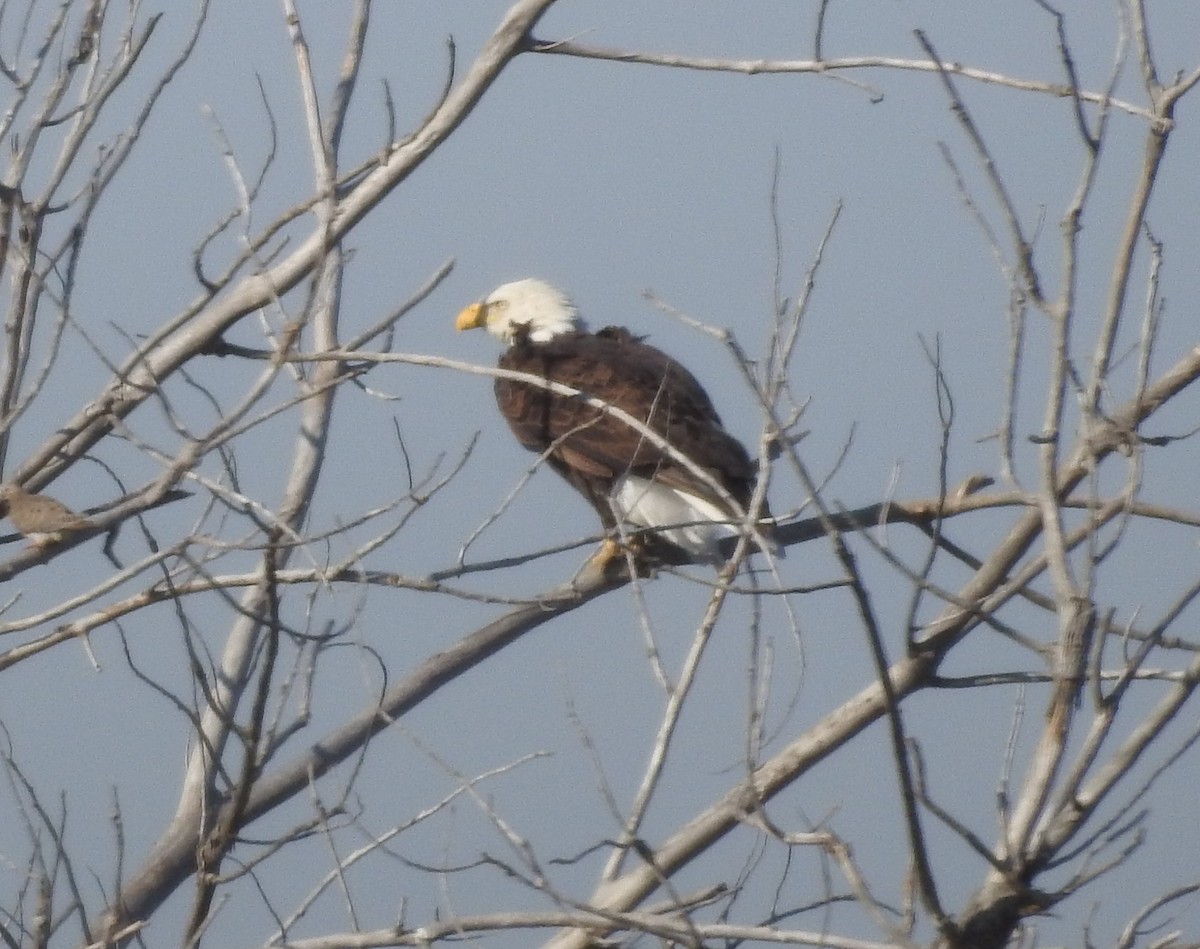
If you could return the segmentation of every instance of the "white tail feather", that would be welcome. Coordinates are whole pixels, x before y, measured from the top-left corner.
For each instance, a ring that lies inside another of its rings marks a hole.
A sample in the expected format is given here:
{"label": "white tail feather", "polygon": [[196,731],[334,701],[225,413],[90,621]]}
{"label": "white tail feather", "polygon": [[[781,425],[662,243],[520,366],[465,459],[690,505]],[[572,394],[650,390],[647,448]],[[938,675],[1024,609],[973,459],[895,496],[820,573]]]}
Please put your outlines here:
{"label": "white tail feather", "polygon": [[[740,526],[731,522],[728,514],[712,502],[693,494],[633,475],[624,475],[615,483],[611,498],[614,509],[620,518],[634,526],[653,529],[660,536],[684,550],[696,560],[716,564],[724,561],[720,546],[722,540],[739,536]],[[775,546],[768,542],[767,547],[773,551]]]}

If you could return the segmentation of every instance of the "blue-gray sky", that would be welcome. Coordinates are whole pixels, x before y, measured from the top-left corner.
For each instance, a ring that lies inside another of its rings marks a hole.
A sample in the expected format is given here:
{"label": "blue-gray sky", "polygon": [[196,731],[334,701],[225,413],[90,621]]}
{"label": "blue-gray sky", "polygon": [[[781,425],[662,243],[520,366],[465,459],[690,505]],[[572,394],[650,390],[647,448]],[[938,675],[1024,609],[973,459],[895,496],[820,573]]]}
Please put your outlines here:
{"label": "blue-gray sky", "polygon": [[[761,354],[771,322],[775,258],[770,196],[777,160],[784,293],[797,294],[836,206],[841,206],[790,375],[794,392],[807,402],[801,455],[819,478],[830,472],[853,437],[825,501],[848,506],[936,494],[939,438],[932,375],[919,340],[939,340],[957,411],[948,480],[1000,471],[996,440],[1008,363],[1008,285],[938,149],[945,142],[992,227],[1003,230],[979,166],[935,76],[884,69],[825,76],[742,76],[525,54],[513,63],[459,130],[352,233],[341,329],[349,337],[407,298],[448,257],[457,261],[449,280],[400,324],[395,349],[493,363],[496,346],[485,334],[454,335],[453,314],[503,281],[534,274],[568,289],[592,324],[622,323],[678,356],[706,383],[731,429],[753,445],[761,421],[723,347],[647,304],[643,290],[707,323],[731,328],[751,354]],[[455,684],[373,745],[360,780],[366,827],[378,832],[432,805],[456,783],[422,748],[474,776],[538,750],[550,753],[485,786],[494,808],[547,857],[568,857],[617,831],[578,733],[586,729],[619,803],[627,806],[651,746],[664,700],[649,671],[635,598],[623,591],[538,631]],[[126,336],[156,327],[196,295],[190,252],[236,199],[212,126],[216,116],[250,177],[269,151],[260,79],[278,130],[278,155],[255,213],[261,223],[311,195],[311,166],[290,46],[278,3],[216,4],[195,57],[174,83],[92,226],[106,234],[85,253],[76,316],[115,362],[129,350]],[[108,629],[93,637],[101,671],[70,646],[7,674],[0,707],[15,753],[48,801],[67,788],[71,836],[99,878],[111,878],[113,787],[126,817],[126,867],[135,866],[173,808],[188,723],[130,675],[119,637]],[[487,378],[411,366],[386,366],[368,376],[374,395],[348,388],[338,401],[333,463],[319,493],[312,529],[324,530],[402,492],[394,417],[418,472],[481,436],[468,470],[370,564],[419,576],[451,565],[463,541],[501,503],[531,463],[499,421]],[[913,30],[923,29],[943,57],[1022,78],[1063,81],[1053,22],[1035,3],[929,2],[831,4],[824,54],[923,57]],[[561,2],[537,28],[540,39],[737,58],[810,58],[815,3]],[[364,73],[343,149],[347,167],[373,154],[385,136],[383,79],[390,85],[402,134],[436,101],[452,35],[462,71],[508,4],[376,4]],[[1084,155],[1067,98],[959,81],[1053,286],[1058,283],[1058,222],[1078,182]],[[742,766],[752,644],[748,603],[737,602],[717,630],[673,753],[673,766],[643,833],[658,840],[734,783]],[[849,839],[883,900],[899,903],[906,865],[888,746],[876,728],[783,796],[772,816],[794,831],[824,823]],[[867,647],[848,596],[836,590],[794,598],[803,647],[788,633],[779,602],[768,602],[761,635],[776,651],[770,735],[782,742],[873,679]],[[911,704],[910,724],[928,756],[931,792],[989,842],[1016,689],[928,695]],[[352,640],[368,643],[393,680],[502,609],[397,591],[344,589],[317,598],[315,614],[345,617],[364,598]],[[1192,783],[1154,794],[1152,836],[1133,864],[1043,921],[1044,944],[1077,942],[1092,899],[1100,945],[1164,884],[1157,870],[1193,863]],[[1185,102],[1149,224],[1166,248],[1164,325],[1152,369],[1163,369],[1195,341],[1195,107]],[[1144,120],[1114,111],[1095,193],[1085,214],[1077,339],[1086,360],[1142,149]],[[1123,555],[1102,568],[1103,602],[1126,619],[1159,609],[1196,573],[1195,538],[1179,529],[1132,525]],[[398,861],[380,861],[359,886],[364,927],[387,925],[403,899],[412,923],[442,911],[480,912],[510,907],[513,885],[484,870],[439,884]],[[595,533],[594,513],[548,471],[541,471],[474,549],[479,559],[521,552]],[[397,839],[395,851],[426,864],[461,864],[506,847],[469,799]],[[644,586],[645,606],[667,669],[675,674],[708,599],[705,586],[666,576]],[[374,658],[350,648],[326,656],[314,704],[314,736],[369,701],[382,679]],[[103,384],[104,368],[75,340],[75,362],[56,373],[55,397],[21,423],[11,455],[19,460]],[[1099,90],[1110,77],[1119,24],[1112,4],[1062,3],[1081,82]],[[180,690],[190,673],[171,617],[131,620],[127,645],[138,666]],[[1178,3],[1151,10],[1162,75],[1194,67],[1200,12]],[[468,582],[477,590],[532,595],[568,578],[586,554],[582,550]],[[347,25],[339,4],[301,6],[323,93],[328,98]],[[957,908],[986,874],[981,860],[930,821],[947,905]],[[21,578],[29,604],[60,596],[63,579],[94,582],[108,567],[91,545]],[[909,584],[859,545],[890,649],[900,650]],[[275,502],[290,429],[268,427],[238,465],[250,488]],[[247,888],[221,912],[212,944],[253,945],[268,937],[273,923]],[[1027,668],[1028,659],[985,630],[945,671],[960,674]],[[782,571],[787,583],[816,583],[834,575],[825,545],[794,547]],[[319,873],[267,863],[262,885],[286,911]],[[107,484],[80,466],[53,489],[78,508],[108,500]],[[1186,505],[1196,458],[1187,469],[1146,471],[1155,502]],[[998,515],[949,526],[955,540],[981,555],[1009,522]],[[12,823],[0,834],[9,894],[19,886],[21,838]],[[771,493],[776,512],[797,510],[807,499],[796,479],[781,474]],[[164,57],[186,24],[184,9],[169,9],[149,57]],[[1021,393],[1020,439],[1041,426],[1041,383]],[[1047,357],[1047,329],[1031,317],[1028,373],[1036,381]],[[229,611],[197,614],[197,633],[218,652]],[[925,551],[909,530],[892,526],[883,537],[912,563]],[[1175,433],[1194,427],[1195,397],[1154,422]],[[810,875],[790,876],[783,903],[801,903],[822,893]],[[749,833],[718,851],[728,874],[754,853]],[[311,933],[350,928],[332,899],[311,919]],[[585,896],[601,858],[556,872]],[[220,387],[240,370],[230,359],[198,369],[202,382]],[[1142,102],[1136,64],[1125,65],[1117,94]],[[1043,638],[1055,620],[1030,608],[1013,614]],[[1036,484],[1032,448],[1021,441],[1017,474]],[[1021,750],[1040,724],[1041,706],[1032,691]],[[702,866],[679,879],[681,891],[715,880]],[[323,872],[329,861],[316,843],[297,850]],[[230,340],[255,345],[258,329],[248,320]],[[164,428],[151,412],[133,428],[159,436]],[[1140,255],[1132,297],[1143,294],[1146,255]],[[747,903],[767,907],[770,885]],[[278,831],[302,814],[265,822]]]}

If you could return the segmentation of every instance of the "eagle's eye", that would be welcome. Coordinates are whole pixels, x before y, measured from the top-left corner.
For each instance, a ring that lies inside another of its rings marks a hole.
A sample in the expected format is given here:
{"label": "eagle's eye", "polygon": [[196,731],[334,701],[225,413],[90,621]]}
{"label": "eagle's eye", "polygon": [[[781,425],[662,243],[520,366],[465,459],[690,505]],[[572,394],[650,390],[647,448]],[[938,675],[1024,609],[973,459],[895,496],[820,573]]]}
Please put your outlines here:
{"label": "eagle's eye", "polygon": [[509,304],[509,301],[505,299],[499,299],[494,301],[490,301],[487,307],[491,310],[501,311],[507,308]]}

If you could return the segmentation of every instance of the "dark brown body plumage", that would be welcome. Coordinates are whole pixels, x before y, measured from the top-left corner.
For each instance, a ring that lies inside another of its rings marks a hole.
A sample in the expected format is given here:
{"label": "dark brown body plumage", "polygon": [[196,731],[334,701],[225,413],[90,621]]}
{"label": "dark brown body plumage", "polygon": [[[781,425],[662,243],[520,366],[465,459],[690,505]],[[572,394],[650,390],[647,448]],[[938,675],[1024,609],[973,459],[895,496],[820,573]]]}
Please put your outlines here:
{"label": "dark brown body plumage", "polygon": [[[749,504],[758,470],[739,441],[726,431],[708,395],[688,369],[623,328],[609,327],[596,333],[568,332],[540,344],[518,337],[499,360],[500,368],[528,373],[581,390],[588,395],[619,408],[645,424],[712,476],[743,509]],[[589,500],[609,530],[617,523],[608,499],[615,480],[627,472],[694,493],[728,512],[728,506],[713,490],[620,419],[577,398],[559,395],[529,384],[498,377],[494,386],[499,407],[519,441],[530,451],[547,452],[550,465]]]}

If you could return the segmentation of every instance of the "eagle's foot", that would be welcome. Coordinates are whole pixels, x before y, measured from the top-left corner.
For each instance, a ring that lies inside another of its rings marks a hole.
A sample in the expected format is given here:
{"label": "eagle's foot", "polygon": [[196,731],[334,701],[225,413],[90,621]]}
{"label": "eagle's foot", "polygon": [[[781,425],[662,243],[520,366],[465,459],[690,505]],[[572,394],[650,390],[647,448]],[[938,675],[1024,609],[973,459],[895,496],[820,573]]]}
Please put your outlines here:
{"label": "eagle's foot", "polygon": [[612,537],[606,537],[601,546],[592,556],[589,561],[589,566],[601,576],[609,579],[628,576],[629,572],[629,558],[626,554],[633,554],[633,558],[636,563],[636,551],[616,538]]}
{"label": "eagle's foot", "polygon": [[599,549],[591,556],[580,572],[579,577],[598,576],[608,580],[627,579],[635,572],[638,577],[648,578],[655,574],[655,560],[647,556],[644,544],[638,534],[624,538],[606,537]]}

